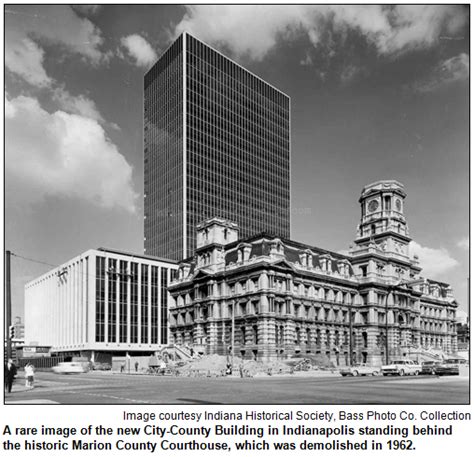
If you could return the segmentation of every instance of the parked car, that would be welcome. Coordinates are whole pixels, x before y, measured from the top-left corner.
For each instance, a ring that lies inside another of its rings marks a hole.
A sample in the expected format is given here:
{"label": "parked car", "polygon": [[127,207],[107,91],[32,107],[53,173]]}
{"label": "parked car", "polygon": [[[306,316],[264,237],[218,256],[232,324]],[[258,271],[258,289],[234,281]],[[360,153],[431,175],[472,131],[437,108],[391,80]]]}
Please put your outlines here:
{"label": "parked car", "polygon": [[447,375],[459,375],[459,366],[458,359],[445,359],[445,360],[439,363],[435,368],[435,374],[440,375],[438,376]]}
{"label": "parked car", "polygon": [[432,375],[436,374],[436,367],[441,363],[438,361],[423,361],[421,365],[421,369],[420,374],[425,375]]}
{"label": "parked car", "polygon": [[357,364],[352,366],[348,366],[340,369],[340,374],[343,376],[360,376],[369,375],[376,376],[380,374],[380,367],[373,366],[363,363]]}
{"label": "parked car", "polygon": [[55,373],[60,374],[72,374],[83,373],[87,371],[83,363],[79,362],[61,362],[56,366],[52,367],[52,369]]}
{"label": "parked car", "polygon": [[450,363],[455,363],[459,365],[469,365],[469,361],[464,358],[457,357],[459,358],[453,358],[445,359],[450,361]]}
{"label": "parked car", "polygon": [[401,376],[408,375],[418,375],[421,371],[421,365],[411,360],[407,359],[401,359],[392,361],[389,365],[382,365],[382,373],[384,376],[393,375],[397,375]]}

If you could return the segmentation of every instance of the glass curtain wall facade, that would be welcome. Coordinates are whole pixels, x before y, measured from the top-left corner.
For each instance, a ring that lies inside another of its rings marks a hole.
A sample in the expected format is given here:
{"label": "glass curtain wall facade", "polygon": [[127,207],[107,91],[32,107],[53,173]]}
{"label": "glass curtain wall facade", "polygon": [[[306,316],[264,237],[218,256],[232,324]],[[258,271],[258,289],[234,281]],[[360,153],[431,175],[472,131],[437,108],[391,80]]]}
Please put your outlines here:
{"label": "glass curtain wall facade", "polygon": [[145,253],[171,259],[182,258],[184,229],[183,228],[183,182],[183,57],[183,40],[181,36],[166,52],[145,76],[144,123],[144,240]]}
{"label": "glass curtain wall facade", "polygon": [[[95,291],[96,305],[96,313],[95,342],[124,343],[167,344],[168,312],[168,303],[167,284],[174,279],[174,270],[168,266],[151,265],[133,261],[113,258],[96,255],[96,287]],[[107,287],[104,279],[108,277]]]}
{"label": "glass curtain wall facade", "polygon": [[[286,238],[290,236],[290,104],[289,97],[232,61],[188,34],[183,34],[165,53],[145,77],[145,253],[178,260],[193,255],[195,248],[195,232],[197,224],[211,217],[220,217],[239,223],[241,238],[264,231]],[[157,129],[171,128],[176,133],[164,135],[168,142],[155,142],[153,132]],[[168,61],[182,70],[182,75],[169,76]],[[155,100],[175,100],[166,108]],[[176,130],[177,126],[182,126],[182,137]],[[181,109],[181,117],[175,112]],[[182,170],[179,178],[179,166]]]}

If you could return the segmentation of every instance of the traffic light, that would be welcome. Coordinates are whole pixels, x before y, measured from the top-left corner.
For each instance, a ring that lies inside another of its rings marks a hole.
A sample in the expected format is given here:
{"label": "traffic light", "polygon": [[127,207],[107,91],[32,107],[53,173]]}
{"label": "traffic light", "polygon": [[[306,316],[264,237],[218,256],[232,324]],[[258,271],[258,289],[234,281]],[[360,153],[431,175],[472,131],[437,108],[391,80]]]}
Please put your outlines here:
{"label": "traffic light", "polygon": [[10,340],[13,340],[16,336],[16,327],[14,325],[10,325],[9,328],[9,336]]}

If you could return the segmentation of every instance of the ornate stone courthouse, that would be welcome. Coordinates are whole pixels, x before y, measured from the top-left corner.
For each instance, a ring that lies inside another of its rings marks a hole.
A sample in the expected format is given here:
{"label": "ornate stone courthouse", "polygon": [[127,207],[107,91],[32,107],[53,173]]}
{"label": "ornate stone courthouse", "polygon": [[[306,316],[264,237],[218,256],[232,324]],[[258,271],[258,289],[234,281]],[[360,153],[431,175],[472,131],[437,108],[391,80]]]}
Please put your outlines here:
{"label": "ornate stone courthouse", "polygon": [[447,284],[422,277],[417,257],[410,258],[408,247],[411,240],[404,214],[405,191],[402,184],[392,180],[377,182],[364,187],[360,198],[361,216],[354,243],[348,256],[263,233],[239,240],[237,225],[221,218],[210,219],[198,226],[195,256],[180,263],[177,277],[170,285],[170,343],[188,346],[201,353],[226,355],[231,352],[246,359],[268,360],[311,355],[325,357],[337,365],[361,362],[380,364],[399,356],[420,358],[422,354],[456,353],[457,349],[456,328],[456,304],[451,287]]}

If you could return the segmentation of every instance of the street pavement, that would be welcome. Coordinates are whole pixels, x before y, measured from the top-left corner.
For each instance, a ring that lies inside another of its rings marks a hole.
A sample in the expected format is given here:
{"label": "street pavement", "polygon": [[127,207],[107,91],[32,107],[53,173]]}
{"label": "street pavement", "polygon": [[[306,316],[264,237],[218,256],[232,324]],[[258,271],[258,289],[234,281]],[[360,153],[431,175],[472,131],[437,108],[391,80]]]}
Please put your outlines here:
{"label": "street pavement", "polygon": [[72,375],[59,375],[48,372],[37,372],[34,390],[25,388],[20,377],[15,384],[11,394],[5,394],[5,404],[224,404],[325,404],[329,405],[362,404],[469,404],[469,380],[468,375],[439,377],[433,376],[403,377],[343,377],[336,373],[326,373],[315,376],[266,376],[255,378],[226,377],[222,378],[196,378],[124,374],[109,372],[94,372]]}

